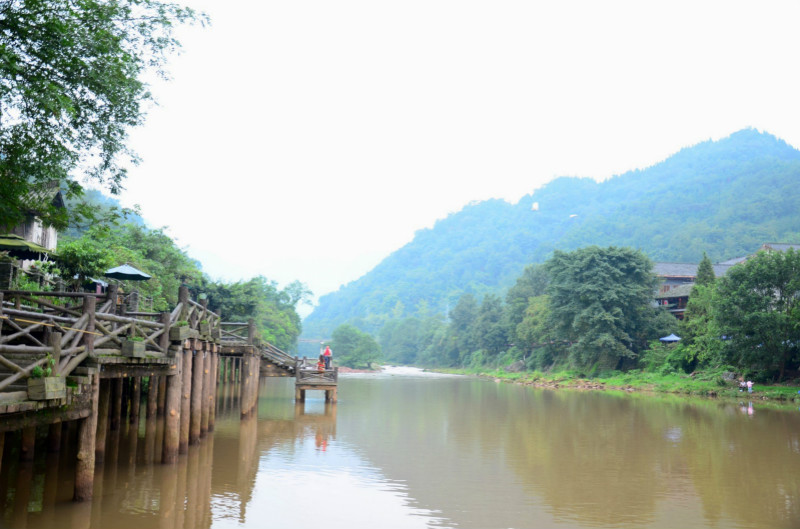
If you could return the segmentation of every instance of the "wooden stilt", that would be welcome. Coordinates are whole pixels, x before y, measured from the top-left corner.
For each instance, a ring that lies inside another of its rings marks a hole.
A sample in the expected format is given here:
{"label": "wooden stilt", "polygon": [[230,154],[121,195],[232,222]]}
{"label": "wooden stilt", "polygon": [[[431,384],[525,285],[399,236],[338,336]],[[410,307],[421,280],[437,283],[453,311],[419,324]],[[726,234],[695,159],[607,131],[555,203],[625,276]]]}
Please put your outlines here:
{"label": "wooden stilt", "polygon": [[190,421],[192,383],[192,351],[189,349],[183,349],[181,354],[183,358],[182,367],[181,409],[179,447],[179,453],[183,454],[188,452]]}
{"label": "wooden stilt", "polygon": [[159,376],[158,379],[158,393],[157,412],[157,416],[163,416],[165,411],[166,391],[166,387],[167,381],[165,376]]}
{"label": "wooden stilt", "polygon": [[90,416],[78,421],[78,437],[77,462],[75,472],[74,501],[87,501],[92,499],[96,452],[96,432],[98,423],[100,392],[100,383],[99,374],[94,373],[92,377],[92,411]]}
{"label": "wooden stilt", "polygon": [[148,386],[147,411],[147,420],[155,419],[157,410],[158,388],[159,384],[157,376],[150,376]]}
{"label": "wooden stilt", "polygon": [[60,452],[61,448],[62,440],[62,433],[63,425],[60,421],[50,425],[48,434],[47,451],[50,453],[56,453]]}
{"label": "wooden stilt", "polygon": [[123,383],[122,378],[112,379],[112,388],[113,404],[110,423],[110,431],[118,431],[120,426],[121,419],[122,399],[122,395]]}
{"label": "wooden stilt", "polygon": [[193,445],[199,443],[201,428],[201,416],[203,384],[203,372],[204,360],[202,351],[196,351],[194,356],[192,370],[192,388],[190,418],[189,445]]}
{"label": "wooden stilt", "polygon": [[34,426],[22,428],[22,438],[20,454],[20,461],[32,461],[34,458],[34,452],[36,436],[36,427]]}
{"label": "wooden stilt", "polygon": [[215,352],[212,351],[211,374],[210,378],[211,382],[211,385],[209,393],[209,408],[208,431],[213,431],[215,426],[216,411],[217,395],[219,363],[219,355]]}
{"label": "wooden stilt", "polygon": [[99,396],[97,422],[96,428],[95,457],[95,461],[99,463],[103,462],[105,458],[106,440],[108,428],[109,415],[111,396],[111,389],[110,380],[100,380]]}
{"label": "wooden stilt", "polygon": [[209,418],[209,401],[211,381],[210,373],[211,359],[212,353],[209,351],[205,351],[203,359],[203,386],[202,397],[201,420],[201,436],[205,436],[208,430]]}
{"label": "wooden stilt", "polygon": [[175,358],[177,365],[177,372],[172,376],[166,377],[165,416],[165,423],[164,442],[162,452],[162,463],[167,464],[177,463],[179,451],[180,425],[181,395],[182,375],[181,371],[182,367],[182,355],[178,354]]}
{"label": "wooden stilt", "polygon": [[131,392],[131,377],[124,377],[122,380],[122,392],[121,415],[121,422],[127,422],[127,418],[129,409],[129,405]]}
{"label": "wooden stilt", "polygon": [[131,404],[130,421],[132,425],[136,425],[136,431],[138,431],[141,397],[141,377],[133,377],[131,384]]}

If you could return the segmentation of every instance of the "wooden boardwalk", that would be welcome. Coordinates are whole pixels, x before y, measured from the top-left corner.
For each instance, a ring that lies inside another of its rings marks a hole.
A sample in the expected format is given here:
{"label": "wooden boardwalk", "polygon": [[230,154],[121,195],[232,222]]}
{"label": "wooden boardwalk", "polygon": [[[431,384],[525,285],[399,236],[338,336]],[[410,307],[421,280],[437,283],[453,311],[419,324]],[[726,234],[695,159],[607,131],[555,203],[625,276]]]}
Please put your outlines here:
{"label": "wooden boardwalk", "polygon": [[164,418],[162,463],[170,464],[214,429],[217,384],[236,384],[242,418],[255,414],[259,376],[295,376],[299,360],[268,344],[258,343],[253,322],[223,322],[221,316],[207,309],[206,300],[192,301],[187,288],[181,286],[178,303],[172,311],[162,313],[126,312],[113,285],[106,294],[0,291],[0,458],[8,432],[21,432],[21,458],[32,458],[37,429],[47,428],[48,446],[57,447],[66,425],[76,420],[78,440],[74,498],[79,501],[92,499],[95,464],[104,460],[105,435],[118,429],[122,420],[139,425],[140,416]]}

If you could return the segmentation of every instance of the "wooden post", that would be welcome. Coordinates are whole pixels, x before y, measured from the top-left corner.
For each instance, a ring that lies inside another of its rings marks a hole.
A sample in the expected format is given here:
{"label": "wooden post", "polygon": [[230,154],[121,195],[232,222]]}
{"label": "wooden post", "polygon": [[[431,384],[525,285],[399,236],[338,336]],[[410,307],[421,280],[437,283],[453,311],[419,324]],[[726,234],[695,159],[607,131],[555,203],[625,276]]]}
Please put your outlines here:
{"label": "wooden post", "polygon": [[[202,398],[201,421],[201,436],[204,436],[208,430],[209,420],[209,402],[211,383],[211,379],[210,375],[211,369],[211,359],[212,353],[207,350],[204,352],[203,363],[203,385]],[[207,349],[205,345],[203,349]]]}
{"label": "wooden post", "polygon": [[254,344],[255,334],[255,327],[254,320],[255,319],[251,318],[248,321],[248,334],[247,343],[248,345],[252,345]]}
{"label": "wooden post", "polygon": [[165,376],[158,376],[158,389],[157,412],[157,416],[163,416],[164,414],[166,394],[166,385],[167,381]]}
{"label": "wooden post", "polygon": [[138,432],[139,419],[141,399],[141,377],[133,377],[131,384],[132,388],[131,395],[131,402],[130,423],[136,427],[134,431]]}
{"label": "wooden post", "polygon": [[[95,460],[99,463],[104,461],[105,457],[105,449],[108,426],[108,422],[111,397],[111,391],[110,380],[100,380],[100,386],[98,400],[97,433],[95,447]],[[99,377],[99,373],[96,375]]]}
{"label": "wooden post", "polygon": [[52,332],[50,335],[50,345],[53,350],[51,354],[54,361],[54,364],[52,368],[52,375],[56,377],[59,373],[59,363],[61,359],[61,345],[62,333],[58,332]]}
{"label": "wooden post", "polygon": [[[0,291],[0,338],[2,338],[2,332],[4,320],[2,317],[3,315],[3,301],[4,293]],[[0,452],[0,459],[2,459],[2,455]]]}
{"label": "wooden post", "polygon": [[129,407],[129,403],[131,392],[131,384],[132,378],[126,376],[122,378],[122,391],[121,414],[121,418],[122,422],[128,422],[127,420]]}
{"label": "wooden post", "polygon": [[212,360],[211,365],[211,371],[210,378],[211,382],[209,396],[209,408],[208,431],[214,431],[215,424],[217,396],[218,378],[219,355],[214,351],[214,347],[212,344],[212,351],[211,356]]}
{"label": "wooden post", "polygon": [[34,451],[36,436],[36,426],[31,426],[22,429],[22,439],[20,455],[20,461],[33,461],[34,457]]}
{"label": "wooden post", "polygon": [[199,442],[201,430],[201,416],[203,385],[203,374],[204,360],[202,351],[195,351],[192,369],[192,390],[191,399],[190,422],[189,444],[193,445]]}
{"label": "wooden post", "polygon": [[168,356],[170,351],[169,347],[170,343],[169,337],[170,331],[170,322],[171,314],[168,312],[162,312],[160,316],[160,322],[163,326],[163,332],[159,338],[159,346],[164,354]]}
{"label": "wooden post", "polygon": [[96,298],[93,296],[87,296],[83,298],[83,313],[88,314],[88,318],[86,328],[87,332],[83,334],[82,342],[89,357],[94,356],[94,347],[95,335],[91,333],[95,332],[95,326],[96,320],[95,316],[96,312]]}
{"label": "wooden post", "polygon": [[249,397],[249,378],[247,375],[249,363],[249,358],[247,354],[243,354],[240,361],[242,382],[240,386],[240,411],[241,417],[246,417],[249,411],[248,407]]}
{"label": "wooden post", "polygon": [[117,309],[118,293],[119,285],[111,282],[108,286],[106,294],[107,300],[111,300],[113,302],[111,311],[112,315],[117,313]]}
{"label": "wooden post", "polygon": [[179,297],[178,299],[181,304],[181,311],[179,319],[184,321],[187,319],[189,299],[189,288],[185,285],[181,285],[179,288]]}
{"label": "wooden post", "polygon": [[[50,453],[59,453],[61,449],[62,433],[62,429],[63,425],[61,421],[54,423],[50,424],[49,429],[47,445],[47,451]],[[2,453],[0,451],[0,458],[2,457]]]}
{"label": "wooden post", "polygon": [[181,405],[180,424],[179,453],[183,454],[188,452],[190,421],[191,400],[192,388],[192,350],[183,348],[179,354],[183,357],[182,362],[182,370]]}
{"label": "wooden post", "polygon": [[122,378],[114,378],[111,382],[112,386],[113,404],[110,425],[110,430],[115,431],[119,430],[121,419],[122,397]]}
{"label": "wooden post", "polygon": [[260,379],[260,369],[261,357],[257,354],[253,359],[253,376],[252,397],[251,411],[257,414],[257,408],[258,398]]}
{"label": "wooden post", "polygon": [[177,462],[179,451],[180,425],[182,370],[182,355],[179,354],[175,356],[176,362],[176,371],[174,375],[166,377],[166,397],[164,442],[162,452],[162,464],[171,464]]}
{"label": "wooden post", "polygon": [[95,447],[98,413],[100,378],[98,373],[92,373],[92,410],[89,416],[78,421],[78,442],[77,461],[75,473],[74,501],[87,501],[92,499],[96,452]]}
{"label": "wooden post", "polygon": [[157,376],[150,376],[148,386],[147,413],[147,420],[150,421],[155,419],[157,410],[158,388],[159,384]]}

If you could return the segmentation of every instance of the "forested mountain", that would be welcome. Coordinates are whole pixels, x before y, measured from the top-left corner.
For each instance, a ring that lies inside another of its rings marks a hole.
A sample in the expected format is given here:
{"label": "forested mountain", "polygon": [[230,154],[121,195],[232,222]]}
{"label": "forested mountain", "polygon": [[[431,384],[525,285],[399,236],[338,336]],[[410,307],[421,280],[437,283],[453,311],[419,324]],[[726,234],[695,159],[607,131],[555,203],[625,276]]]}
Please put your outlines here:
{"label": "forested mountain", "polygon": [[472,204],[416,234],[413,241],[390,255],[370,272],[333,293],[321,297],[317,308],[304,321],[304,335],[312,337],[330,336],[336,326],[347,321],[364,330],[376,333],[388,318],[448,312],[463,293],[500,293],[513,284],[527,264],[543,262],[555,249],[570,250],[589,245],[608,246],[628,246],[642,250],[655,261],[699,262],[705,251],[714,262],[753,252],[761,243],[769,241],[800,242],[800,152],[772,135],[747,128],[719,141],[709,141],[684,149],[650,168],[628,172],[599,183],[589,178],[558,178],[513,205],[497,199]]}

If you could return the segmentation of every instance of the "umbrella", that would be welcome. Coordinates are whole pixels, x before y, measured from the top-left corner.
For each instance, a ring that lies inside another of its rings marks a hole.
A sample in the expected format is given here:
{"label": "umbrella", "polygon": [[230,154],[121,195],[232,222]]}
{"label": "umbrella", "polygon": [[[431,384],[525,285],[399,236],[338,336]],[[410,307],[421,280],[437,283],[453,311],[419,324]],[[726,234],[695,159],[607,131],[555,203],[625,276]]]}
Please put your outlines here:
{"label": "umbrella", "polygon": [[19,235],[13,234],[0,235],[0,251],[8,251],[10,255],[19,259],[37,259],[43,254],[49,254],[54,255],[54,252],[37,244],[27,241]]}
{"label": "umbrella", "polygon": [[676,334],[671,334],[669,335],[658,339],[662,342],[668,343],[672,343],[680,341],[681,339],[680,337],[675,335]]}
{"label": "umbrella", "polygon": [[106,277],[122,280],[139,281],[144,281],[149,280],[151,276],[127,264],[126,264],[107,270],[104,275]]}

